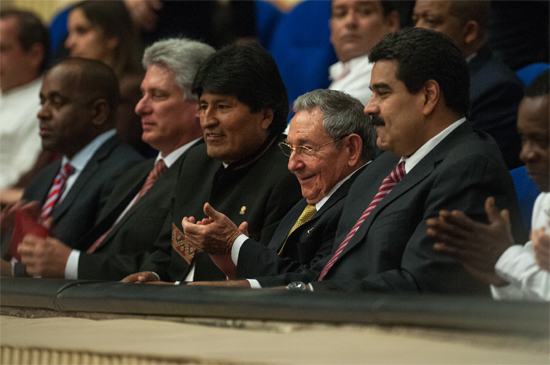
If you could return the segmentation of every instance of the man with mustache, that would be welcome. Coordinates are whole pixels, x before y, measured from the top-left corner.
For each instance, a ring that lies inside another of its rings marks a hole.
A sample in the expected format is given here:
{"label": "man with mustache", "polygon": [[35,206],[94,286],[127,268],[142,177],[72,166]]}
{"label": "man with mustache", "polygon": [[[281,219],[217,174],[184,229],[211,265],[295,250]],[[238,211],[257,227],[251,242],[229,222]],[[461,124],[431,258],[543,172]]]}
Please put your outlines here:
{"label": "man with mustache", "polygon": [[549,71],[545,71],[530,84],[519,107],[517,126],[522,138],[521,160],[525,162],[527,171],[542,192],[537,198],[533,211],[531,240],[523,246],[516,244],[514,239],[510,234],[509,214],[506,210],[500,211],[496,208],[492,197],[486,200],[486,212],[489,219],[489,224],[478,223],[469,218],[464,212],[456,210],[451,212],[446,210],[440,212],[439,217],[428,220],[428,232],[436,242],[434,248],[459,260],[472,275],[484,282],[490,284],[493,298],[497,299],[550,300],[550,219],[549,215],[550,207],[550,169],[549,130],[550,126]]}
{"label": "man with mustache", "polygon": [[275,286],[276,275],[310,267],[330,253],[338,220],[341,214],[347,192],[360,171],[371,162],[375,155],[374,144],[374,130],[363,110],[363,106],[360,101],[339,91],[319,89],[302,95],[294,103],[293,110],[295,114],[290,123],[290,131],[286,141],[279,144],[283,153],[289,157],[288,168],[299,180],[303,197],[282,220],[267,247],[241,233],[236,225],[220,212],[213,212],[212,219],[198,224],[191,223],[191,219],[184,218],[183,226],[186,237],[195,248],[213,255],[226,255],[230,266],[236,265],[236,276],[226,272],[230,278],[250,278],[265,277],[258,281],[252,280],[230,283],[234,285]]}

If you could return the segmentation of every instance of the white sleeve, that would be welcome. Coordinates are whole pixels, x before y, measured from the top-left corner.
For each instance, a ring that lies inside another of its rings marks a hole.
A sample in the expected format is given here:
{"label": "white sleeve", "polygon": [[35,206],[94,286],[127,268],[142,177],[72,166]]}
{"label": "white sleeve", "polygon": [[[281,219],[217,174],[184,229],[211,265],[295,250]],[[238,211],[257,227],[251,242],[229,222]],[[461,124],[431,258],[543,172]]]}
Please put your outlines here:
{"label": "white sleeve", "polygon": [[239,253],[241,248],[244,243],[249,237],[243,234],[240,234],[235,240],[232,247],[231,252],[231,258],[236,267],[238,265],[238,261]]}
{"label": "white sleeve", "polygon": [[502,278],[511,284],[501,287],[490,287],[494,299],[507,299],[543,301],[550,301],[550,273],[539,267],[536,263],[531,241],[529,241],[525,246],[515,245],[507,249],[499,259],[495,267],[495,272]]}
{"label": "white sleeve", "polygon": [[72,251],[67,261],[65,269],[65,279],[73,280],[77,280],[78,278],[78,263],[80,254],[80,250],[72,250]]}

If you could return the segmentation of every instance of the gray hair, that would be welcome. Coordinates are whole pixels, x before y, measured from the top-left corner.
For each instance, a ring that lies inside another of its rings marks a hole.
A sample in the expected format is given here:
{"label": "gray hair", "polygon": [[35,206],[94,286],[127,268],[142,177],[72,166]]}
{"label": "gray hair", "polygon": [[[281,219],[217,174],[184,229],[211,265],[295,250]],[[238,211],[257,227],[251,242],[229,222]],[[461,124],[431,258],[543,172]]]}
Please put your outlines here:
{"label": "gray hair", "polygon": [[172,38],[164,40],[157,41],[145,50],[142,62],[145,69],[153,65],[167,67],[175,72],[175,81],[179,87],[183,90],[185,99],[195,101],[199,100],[197,95],[192,93],[191,87],[197,71],[199,67],[206,58],[215,52],[214,48],[206,44],[185,38]]}
{"label": "gray hair", "polygon": [[[323,115],[323,126],[327,134],[333,139],[337,139],[352,134],[356,134],[360,136],[363,142],[362,153],[362,157],[367,161],[375,158],[375,130],[369,116],[363,112],[364,106],[358,99],[340,91],[324,89],[318,89],[299,96],[295,101],[293,105],[294,114],[300,111],[311,111],[314,109],[319,108]],[[334,145],[338,146],[341,141],[337,141]]]}

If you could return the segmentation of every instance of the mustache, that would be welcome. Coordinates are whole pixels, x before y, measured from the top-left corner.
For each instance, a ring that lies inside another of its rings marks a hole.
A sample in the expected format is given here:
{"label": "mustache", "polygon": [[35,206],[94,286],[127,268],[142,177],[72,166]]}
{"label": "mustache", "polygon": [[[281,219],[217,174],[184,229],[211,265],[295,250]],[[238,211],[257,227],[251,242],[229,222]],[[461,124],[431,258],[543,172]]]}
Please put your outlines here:
{"label": "mustache", "polygon": [[371,118],[371,122],[375,127],[378,126],[384,126],[385,124],[385,122],[383,118],[376,115],[371,115],[370,118]]}

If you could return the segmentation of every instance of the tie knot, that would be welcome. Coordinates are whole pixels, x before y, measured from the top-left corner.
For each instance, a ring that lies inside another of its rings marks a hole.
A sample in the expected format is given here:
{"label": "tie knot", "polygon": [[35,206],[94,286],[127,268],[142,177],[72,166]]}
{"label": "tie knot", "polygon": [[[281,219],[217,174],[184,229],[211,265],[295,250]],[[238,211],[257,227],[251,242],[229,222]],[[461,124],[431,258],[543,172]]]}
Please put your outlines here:
{"label": "tie knot", "polygon": [[401,161],[392,171],[390,175],[391,179],[396,183],[397,183],[404,177],[406,173],[405,168],[405,161]]}
{"label": "tie knot", "polygon": [[316,207],[314,204],[308,204],[304,209],[300,217],[301,218],[305,220],[309,220],[317,212]]}
{"label": "tie knot", "polygon": [[166,165],[164,161],[164,160],[161,159],[157,161],[152,171],[152,177],[153,175],[155,180],[159,178],[165,171],[166,169]]}
{"label": "tie knot", "polygon": [[63,178],[67,178],[72,174],[73,170],[73,167],[69,164],[71,163],[65,163],[61,171],[61,174],[65,177]]}

